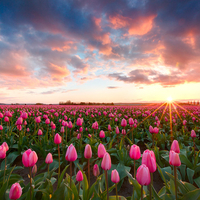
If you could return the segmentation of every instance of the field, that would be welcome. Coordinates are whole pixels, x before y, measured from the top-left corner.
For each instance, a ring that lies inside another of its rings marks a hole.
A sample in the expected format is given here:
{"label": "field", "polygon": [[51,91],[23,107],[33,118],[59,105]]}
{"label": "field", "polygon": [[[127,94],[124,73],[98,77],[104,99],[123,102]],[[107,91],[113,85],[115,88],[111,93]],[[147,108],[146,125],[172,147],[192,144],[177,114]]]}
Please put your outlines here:
{"label": "field", "polygon": [[18,199],[22,200],[29,199],[46,200],[63,199],[91,199],[95,200],[108,199],[173,199],[200,199],[200,127],[200,107],[192,105],[184,106],[174,103],[167,103],[150,106],[73,106],[43,105],[39,106],[5,105],[0,106],[0,131],[1,135],[0,158],[0,199]]}

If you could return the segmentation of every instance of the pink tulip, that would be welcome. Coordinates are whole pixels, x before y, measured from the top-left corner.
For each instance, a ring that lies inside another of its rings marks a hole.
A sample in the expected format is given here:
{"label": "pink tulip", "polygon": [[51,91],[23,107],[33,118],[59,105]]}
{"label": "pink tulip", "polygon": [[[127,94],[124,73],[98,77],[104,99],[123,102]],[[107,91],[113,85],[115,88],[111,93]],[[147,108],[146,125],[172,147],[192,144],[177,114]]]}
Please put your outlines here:
{"label": "pink tulip", "polygon": [[83,181],[83,175],[81,171],[82,170],[79,170],[76,176],[76,179],[78,182]]}
{"label": "pink tulip", "polygon": [[32,171],[33,177],[37,172],[37,165],[35,164],[32,169]]}
{"label": "pink tulip", "polygon": [[38,135],[42,136],[41,135],[43,134],[41,129],[38,130]]}
{"label": "pink tulip", "polygon": [[151,180],[150,177],[150,172],[148,167],[144,164],[142,164],[137,170],[136,178],[139,184],[143,186],[144,185],[149,185]]}
{"label": "pink tulip", "polygon": [[92,156],[92,150],[90,145],[88,143],[85,147],[84,156],[86,159],[90,159]]}
{"label": "pink tulip", "polygon": [[53,162],[53,158],[51,153],[48,153],[46,157],[45,162],[47,164],[51,164]]}
{"label": "pink tulip", "polygon": [[71,145],[70,143],[70,145],[67,150],[65,157],[66,160],[72,162],[76,160],[77,158],[77,153],[75,148],[72,143]]}
{"label": "pink tulip", "polygon": [[152,135],[154,132],[154,130],[152,126],[150,124],[149,129],[149,131]]}
{"label": "pink tulip", "polygon": [[62,138],[57,132],[56,135],[54,137],[54,143],[56,144],[60,144],[62,142]]}
{"label": "pink tulip", "polygon": [[2,146],[1,144],[0,149],[0,159],[4,159],[6,156],[6,149],[3,144]]}
{"label": "pink tulip", "polygon": [[9,118],[6,116],[5,118],[4,116],[4,121],[7,122],[9,122]]}
{"label": "pink tulip", "polygon": [[9,198],[13,200],[19,199],[21,197],[22,193],[22,189],[19,183],[14,183],[11,187],[9,194]]}
{"label": "pink tulip", "polygon": [[4,141],[2,145],[5,147],[6,153],[9,149],[8,144],[5,142]]}
{"label": "pink tulip", "polygon": [[169,164],[175,166],[180,166],[181,164],[180,157],[179,159],[179,154],[172,150],[170,150],[169,157]]}
{"label": "pink tulip", "polygon": [[93,168],[93,175],[96,177],[100,174],[98,165],[96,163]]}
{"label": "pink tulip", "polygon": [[145,164],[149,169],[150,173],[151,173],[155,172],[157,168],[156,164],[156,160],[155,155],[153,151],[149,151],[148,149],[143,152],[142,160],[142,164]]}
{"label": "pink tulip", "polygon": [[60,132],[63,133],[65,132],[64,126],[62,126]]}
{"label": "pink tulip", "polygon": [[29,130],[31,129],[27,128],[27,132],[31,131]]}
{"label": "pink tulip", "polygon": [[83,120],[80,118],[78,118],[76,123],[78,127],[79,126],[83,126],[82,125]]}
{"label": "pink tulip", "polygon": [[116,170],[112,170],[111,175],[111,181],[114,183],[118,183],[120,180],[119,174],[117,170],[115,169]]}
{"label": "pink tulip", "polygon": [[132,127],[134,124],[134,120],[131,118],[129,118],[129,125]]}
{"label": "pink tulip", "polygon": [[77,135],[77,139],[80,139],[81,138],[81,134],[80,133]]}
{"label": "pink tulip", "polygon": [[109,123],[108,128],[108,130],[111,131],[111,125]]}
{"label": "pink tulip", "polygon": [[101,142],[98,146],[98,156],[99,158],[103,158],[103,157],[106,152],[106,150],[103,144]]}
{"label": "pink tulip", "polygon": [[0,130],[3,130],[3,126],[1,124],[0,126]]}
{"label": "pink tulip", "polygon": [[119,134],[120,132],[118,127],[117,125],[115,132],[116,130],[116,134]]}
{"label": "pink tulip", "polygon": [[111,166],[111,159],[109,153],[106,152],[103,157],[102,161],[101,166],[103,170],[110,170]]}
{"label": "pink tulip", "polygon": [[137,160],[141,157],[140,147],[134,144],[133,144],[130,149],[129,155],[132,159]]}
{"label": "pink tulip", "polygon": [[88,134],[88,137],[91,138],[91,134]]}
{"label": "pink tulip", "polygon": [[177,153],[180,153],[179,145],[177,140],[173,140],[171,147],[170,151],[171,150],[172,150]]}
{"label": "pink tulip", "polygon": [[192,130],[191,133],[191,137],[194,138],[196,137],[196,134],[194,130]]}
{"label": "pink tulip", "polygon": [[30,149],[29,149],[23,153],[22,160],[24,166],[27,167],[33,167],[36,163],[38,159],[38,157],[35,151],[33,151]]}
{"label": "pink tulip", "polygon": [[1,113],[0,114],[0,118],[2,119],[4,115]]}
{"label": "pink tulip", "polygon": [[71,121],[69,121],[68,126],[68,128],[71,128],[69,129],[73,128],[73,125]]}
{"label": "pink tulip", "polygon": [[126,130],[124,129],[122,129],[122,135],[126,135]]}
{"label": "pink tulip", "polygon": [[50,119],[48,117],[45,121],[45,124],[50,124]]}
{"label": "pink tulip", "polygon": [[105,136],[105,134],[103,130],[101,130],[99,134],[100,139],[101,138],[104,138]]}
{"label": "pink tulip", "polygon": [[154,127],[153,132],[154,134],[158,134],[159,133],[159,129],[156,127]]}
{"label": "pink tulip", "polygon": [[186,120],[183,120],[183,124],[184,126],[188,123],[187,122]]}
{"label": "pink tulip", "polygon": [[121,122],[121,126],[124,127],[127,125],[127,121],[123,118]]}

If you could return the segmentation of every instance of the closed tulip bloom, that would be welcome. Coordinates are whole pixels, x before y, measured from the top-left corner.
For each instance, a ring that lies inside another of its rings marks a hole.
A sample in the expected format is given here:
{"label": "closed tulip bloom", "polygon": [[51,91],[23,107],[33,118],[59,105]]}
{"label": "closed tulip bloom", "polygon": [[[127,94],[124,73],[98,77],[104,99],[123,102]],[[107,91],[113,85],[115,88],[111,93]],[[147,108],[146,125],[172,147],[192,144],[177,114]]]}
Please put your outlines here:
{"label": "closed tulip bloom", "polygon": [[124,129],[122,129],[122,135],[126,135],[126,130]]}
{"label": "closed tulip bloom", "polygon": [[82,119],[80,118],[78,118],[76,124],[77,122],[77,126],[82,126]]}
{"label": "closed tulip bloom", "polygon": [[64,126],[62,126],[60,132],[63,133],[65,132]]}
{"label": "closed tulip bloom", "polygon": [[83,181],[83,175],[81,171],[82,170],[79,170],[76,176],[76,179],[78,182]]}
{"label": "closed tulip bloom", "polygon": [[149,131],[151,134],[154,133],[154,130],[152,126],[150,124],[149,129]]}
{"label": "closed tulip bloom", "polygon": [[45,124],[50,124],[50,119],[48,117],[45,121]]}
{"label": "closed tulip bloom", "polygon": [[134,144],[133,144],[130,149],[129,155],[130,157],[131,158],[135,160],[138,160],[141,156],[140,147]]}
{"label": "closed tulip bloom", "polygon": [[66,160],[72,162],[76,160],[77,158],[77,153],[75,148],[72,143],[68,148],[66,153],[65,158]]}
{"label": "closed tulip bloom", "polygon": [[105,133],[102,129],[99,134],[100,139],[101,138],[104,138],[105,137]]}
{"label": "closed tulip bloom", "polygon": [[144,164],[148,167],[150,172],[152,173],[156,171],[157,167],[156,164],[156,160],[155,155],[153,151],[149,151],[148,149],[143,152],[142,160],[142,164]]}
{"label": "closed tulip bloom", "polygon": [[180,153],[179,145],[177,140],[173,140],[171,147],[170,151],[171,150],[172,150],[177,153]]}
{"label": "closed tulip bloom", "polygon": [[2,119],[4,115],[1,113],[0,114],[0,118]]}
{"label": "closed tulip bloom", "polygon": [[177,153],[172,150],[170,150],[169,157],[169,164],[175,166],[180,166],[181,164],[180,157],[179,159],[179,154]]}
{"label": "closed tulip bloom", "polygon": [[142,185],[149,185],[151,180],[150,177],[150,172],[148,167],[144,164],[142,164],[137,170],[136,178],[139,184]]}
{"label": "closed tulip bloom", "polygon": [[57,132],[56,135],[54,137],[54,143],[56,144],[60,144],[62,142],[62,138]]}
{"label": "closed tulip bloom", "polygon": [[114,183],[118,183],[120,180],[119,174],[117,170],[115,169],[116,170],[112,170],[111,175],[111,181]]}
{"label": "closed tulip bloom", "polygon": [[0,130],[3,130],[3,126],[1,124],[0,126]]}
{"label": "closed tulip bloom", "polygon": [[29,130],[31,129],[27,128],[27,132],[31,131]]}
{"label": "closed tulip bloom", "polygon": [[16,125],[22,125],[23,121],[23,118],[21,117],[19,117],[16,122]]}
{"label": "closed tulip bloom", "polygon": [[192,130],[191,133],[191,137],[194,138],[196,137],[196,134],[194,130]]}
{"label": "closed tulip bloom", "polygon": [[158,134],[159,133],[159,129],[156,127],[154,127],[153,132],[154,134]]}
{"label": "closed tulip bloom", "polygon": [[98,165],[96,163],[93,168],[93,175],[96,177],[100,174]]}
{"label": "closed tulip bloom", "polygon": [[108,128],[108,130],[111,131],[111,125],[109,123]]}
{"label": "closed tulip bloom", "polygon": [[80,139],[81,138],[81,134],[80,133],[77,135],[77,139]]}
{"label": "closed tulip bloom", "polygon": [[117,125],[115,132],[116,130],[116,134],[119,134],[120,132],[118,127]]}
{"label": "closed tulip bloom", "polygon": [[9,149],[8,144],[5,142],[4,141],[2,145],[5,147],[6,153]]}
{"label": "closed tulip bloom", "polygon": [[4,121],[7,122],[9,122],[9,118],[6,116],[5,118],[4,116]]}
{"label": "closed tulip bloom", "polygon": [[121,122],[121,126],[124,127],[127,125],[127,121],[123,118]]}
{"label": "closed tulip bloom", "polygon": [[92,150],[90,145],[88,143],[85,147],[84,156],[86,159],[90,159],[92,156]]}
{"label": "closed tulip bloom", "polygon": [[98,146],[98,156],[99,158],[103,158],[103,157],[106,152],[106,150],[103,144],[101,142]]}
{"label": "closed tulip bloom", "polygon": [[37,172],[37,165],[35,164],[32,169],[32,172],[34,176]]}
{"label": "closed tulip bloom", "polygon": [[35,151],[33,151],[30,149],[29,149],[23,153],[22,160],[24,166],[27,167],[33,167],[37,161],[38,159],[38,157]]}
{"label": "closed tulip bloom", "polygon": [[46,157],[45,162],[47,164],[51,164],[53,162],[53,158],[51,153],[48,153]]}
{"label": "closed tulip bloom", "polygon": [[111,166],[111,159],[109,153],[106,152],[103,157],[101,164],[101,166],[103,170],[110,170]]}
{"label": "closed tulip bloom", "polygon": [[187,122],[186,120],[183,120],[183,124],[184,126],[188,123]]}
{"label": "closed tulip bloom", "polygon": [[38,131],[38,135],[42,135],[42,130],[40,128]]}
{"label": "closed tulip bloom", "polygon": [[71,121],[69,121],[68,126],[68,128],[71,128],[69,129],[73,128],[73,125]]}
{"label": "closed tulip bloom", "polygon": [[14,183],[11,187],[9,194],[9,198],[12,200],[16,200],[20,198],[22,194],[22,189],[19,183]]}
{"label": "closed tulip bloom", "polygon": [[129,125],[132,126],[134,125],[134,120],[131,118],[129,118]]}
{"label": "closed tulip bloom", "polygon": [[1,144],[0,149],[0,159],[4,159],[6,156],[6,150],[3,144],[2,146]]}

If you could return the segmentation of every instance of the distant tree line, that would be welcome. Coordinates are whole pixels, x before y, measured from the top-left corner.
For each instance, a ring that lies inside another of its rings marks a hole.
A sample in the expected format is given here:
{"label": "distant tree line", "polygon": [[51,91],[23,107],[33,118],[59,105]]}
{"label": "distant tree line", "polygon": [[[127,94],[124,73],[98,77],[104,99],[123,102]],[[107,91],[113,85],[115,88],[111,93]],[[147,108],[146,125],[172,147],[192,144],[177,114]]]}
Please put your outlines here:
{"label": "distant tree line", "polygon": [[197,102],[193,101],[189,102],[191,101],[188,101],[188,104],[195,105],[200,105],[200,102],[198,100]]}
{"label": "distant tree line", "polygon": [[76,103],[72,102],[69,100],[65,102],[59,102],[59,105],[114,105],[113,101],[112,103],[102,103],[88,102],[84,102]]}

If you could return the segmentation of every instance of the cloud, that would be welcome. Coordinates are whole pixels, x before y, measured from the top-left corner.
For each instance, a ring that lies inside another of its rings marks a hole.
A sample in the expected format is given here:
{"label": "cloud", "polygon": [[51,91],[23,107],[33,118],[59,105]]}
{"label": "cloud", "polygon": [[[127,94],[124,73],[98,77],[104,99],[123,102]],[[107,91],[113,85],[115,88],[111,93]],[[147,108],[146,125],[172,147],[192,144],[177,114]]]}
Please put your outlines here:
{"label": "cloud", "polygon": [[111,89],[116,89],[120,87],[115,86],[109,86],[106,88]]}

